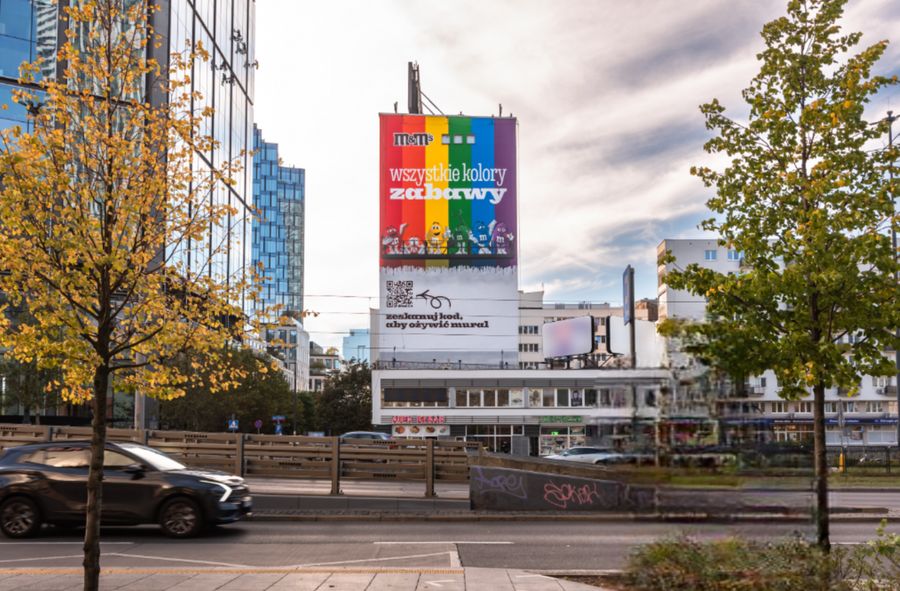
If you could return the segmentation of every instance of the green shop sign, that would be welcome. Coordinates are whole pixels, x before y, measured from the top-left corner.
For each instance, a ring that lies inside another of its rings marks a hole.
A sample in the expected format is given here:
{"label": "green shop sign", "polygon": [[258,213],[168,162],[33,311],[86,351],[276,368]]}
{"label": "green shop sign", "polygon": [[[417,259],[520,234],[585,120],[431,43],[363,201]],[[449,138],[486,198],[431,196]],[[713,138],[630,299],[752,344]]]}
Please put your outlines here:
{"label": "green shop sign", "polygon": [[583,417],[579,415],[561,415],[559,416],[543,416],[539,417],[539,423],[583,423]]}

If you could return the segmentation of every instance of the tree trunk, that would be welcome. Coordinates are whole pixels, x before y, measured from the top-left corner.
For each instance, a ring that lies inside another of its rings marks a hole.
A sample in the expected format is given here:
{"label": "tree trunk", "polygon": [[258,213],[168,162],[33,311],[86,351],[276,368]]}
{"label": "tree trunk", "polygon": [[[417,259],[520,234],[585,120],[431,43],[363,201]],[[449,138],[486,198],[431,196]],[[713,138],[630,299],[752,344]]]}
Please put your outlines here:
{"label": "tree trunk", "polygon": [[106,425],[107,395],[110,374],[108,366],[102,365],[96,368],[94,379],[91,456],[87,487],[87,501],[83,561],[84,573],[83,590],[88,591],[97,591],[99,587],[100,563],[100,520],[102,508],[102,492],[103,466],[107,424]]}
{"label": "tree trunk", "polygon": [[815,494],[816,499],[815,514],[817,537],[817,543],[822,550],[826,552],[830,550],[828,491],[828,468],[826,450],[825,419],[824,412],[825,385],[821,382],[814,385],[814,440]]}

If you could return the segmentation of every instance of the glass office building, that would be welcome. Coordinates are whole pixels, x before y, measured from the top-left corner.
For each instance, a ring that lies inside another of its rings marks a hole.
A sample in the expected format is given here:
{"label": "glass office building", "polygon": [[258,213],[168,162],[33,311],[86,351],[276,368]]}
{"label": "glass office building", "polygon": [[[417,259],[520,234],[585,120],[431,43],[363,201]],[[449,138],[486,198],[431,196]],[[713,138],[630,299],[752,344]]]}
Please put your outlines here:
{"label": "glass office building", "polygon": [[267,308],[279,306],[279,313],[300,313],[303,309],[305,174],[305,169],[279,166],[278,145],[264,140],[261,131],[254,126],[253,195],[258,217],[253,220],[252,260],[254,265],[261,264],[263,277],[261,299],[261,304]]}
{"label": "glass office building", "polygon": [[12,90],[18,85],[19,67],[23,62],[32,62],[42,58],[41,76],[54,76],[56,72],[56,53],[58,30],[57,5],[50,0],[0,0],[0,104],[8,105],[7,110],[0,110],[0,128],[26,124],[26,108],[12,101]]}
{"label": "glass office building", "polygon": [[[217,139],[217,147],[208,153],[197,153],[193,164],[195,173],[200,174],[224,163],[237,160],[242,169],[233,176],[236,182],[232,187],[219,182],[207,197],[215,202],[229,204],[237,210],[225,223],[211,229],[211,236],[201,244],[190,244],[179,254],[193,272],[214,275],[227,280],[242,276],[250,261],[252,191],[250,170],[251,164],[254,78],[257,65],[255,54],[255,0],[162,0],[152,18],[152,27],[166,41],[158,47],[150,46],[151,57],[166,65],[171,52],[183,50],[199,40],[210,53],[210,60],[195,62],[192,74],[192,91],[199,91],[203,98],[193,105],[195,112],[208,105],[214,109],[214,114],[201,131]],[[8,105],[6,110],[0,110],[0,128],[26,124],[26,108],[13,102],[11,92],[18,85],[19,65],[42,58],[41,76],[61,76],[55,60],[59,39],[64,39],[65,22],[59,20],[57,3],[50,0],[0,0],[0,104]],[[150,101],[163,101],[165,97],[151,91]],[[211,257],[214,244],[217,252]]]}

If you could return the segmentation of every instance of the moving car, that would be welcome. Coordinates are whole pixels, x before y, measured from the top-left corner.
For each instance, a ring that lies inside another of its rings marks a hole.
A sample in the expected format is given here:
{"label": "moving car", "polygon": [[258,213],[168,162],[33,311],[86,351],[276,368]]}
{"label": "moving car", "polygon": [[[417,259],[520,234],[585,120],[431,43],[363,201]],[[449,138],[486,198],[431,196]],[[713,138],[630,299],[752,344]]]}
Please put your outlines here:
{"label": "moving car", "polygon": [[[153,448],[130,442],[111,442],[106,445],[104,461],[102,519],[103,525],[132,525],[157,522],[167,535],[179,538],[190,537],[200,533],[208,525],[236,522],[252,510],[252,499],[243,478],[214,470],[191,469]],[[25,445],[6,450],[0,457],[0,529],[7,537],[20,538],[36,535],[43,523],[76,526],[84,523],[87,498],[87,482],[90,457],[90,441],[65,441]]]}
{"label": "moving car", "polygon": [[608,449],[580,446],[582,447],[573,447],[558,454],[545,456],[545,459],[574,461],[574,462],[598,464],[605,464],[620,463],[625,460],[623,455],[612,451]]}
{"label": "moving car", "polygon": [[347,440],[362,439],[391,440],[390,434],[380,432],[358,431],[353,431],[342,434],[340,437],[341,441]]}

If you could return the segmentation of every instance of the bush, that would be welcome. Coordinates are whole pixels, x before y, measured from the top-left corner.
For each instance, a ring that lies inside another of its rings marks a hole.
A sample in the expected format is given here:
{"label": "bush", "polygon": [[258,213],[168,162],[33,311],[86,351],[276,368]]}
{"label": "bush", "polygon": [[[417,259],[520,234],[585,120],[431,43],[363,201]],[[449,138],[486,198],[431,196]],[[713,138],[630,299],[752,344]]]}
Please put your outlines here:
{"label": "bush", "polygon": [[627,582],[637,591],[876,591],[900,589],[900,535],[885,533],[883,523],[874,542],[852,548],[836,547],[827,555],[809,542],[799,539],[792,539],[771,543],[733,538],[711,542],[700,542],[687,536],[670,538],[641,547],[631,556],[627,571]]}

